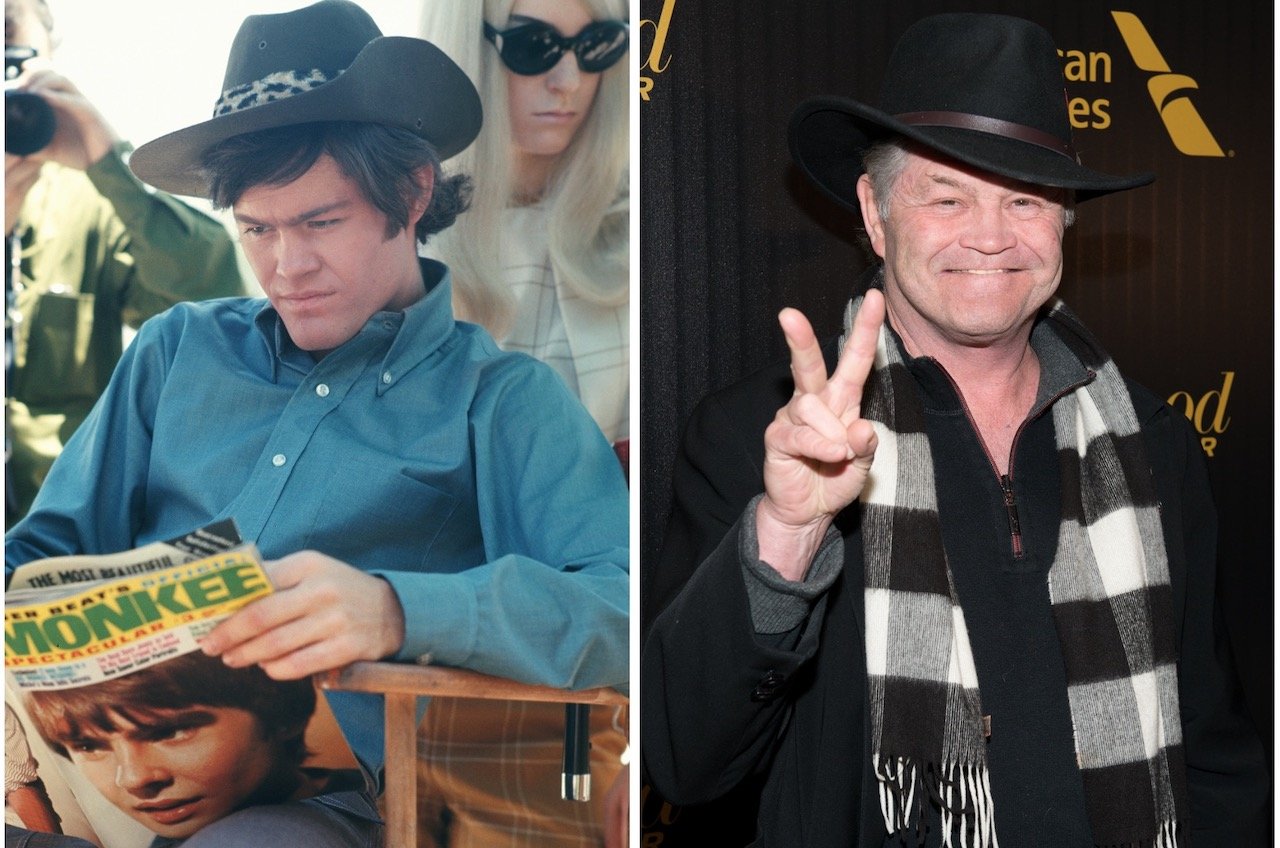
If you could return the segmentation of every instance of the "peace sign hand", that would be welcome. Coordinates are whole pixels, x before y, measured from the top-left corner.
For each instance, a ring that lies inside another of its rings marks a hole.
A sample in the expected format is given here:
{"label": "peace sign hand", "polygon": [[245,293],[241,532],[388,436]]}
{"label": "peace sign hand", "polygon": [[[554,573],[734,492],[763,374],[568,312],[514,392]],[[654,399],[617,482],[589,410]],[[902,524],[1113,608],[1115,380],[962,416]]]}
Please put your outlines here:
{"label": "peace sign hand", "polygon": [[765,497],[758,503],[756,519],[761,558],[788,580],[802,580],[834,516],[857,498],[867,481],[878,441],[871,422],[861,417],[862,395],[873,364],[877,339],[885,310],[882,292],[868,290],[834,372],[828,377],[820,346],[806,317],[795,309],[785,309],[778,316],[790,349],[795,393],[766,430],[764,469]]}

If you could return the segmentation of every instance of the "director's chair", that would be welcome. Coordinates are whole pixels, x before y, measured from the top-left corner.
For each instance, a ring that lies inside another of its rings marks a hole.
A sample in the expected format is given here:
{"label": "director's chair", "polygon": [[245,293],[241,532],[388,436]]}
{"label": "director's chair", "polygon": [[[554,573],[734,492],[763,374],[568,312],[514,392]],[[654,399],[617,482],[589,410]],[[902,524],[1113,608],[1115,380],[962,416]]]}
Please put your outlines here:
{"label": "director's chair", "polygon": [[575,691],[523,683],[460,669],[386,662],[357,662],[318,676],[320,688],[381,694],[385,696],[385,788],[387,819],[385,845],[411,847],[417,845],[416,697],[429,696],[474,699],[566,703],[565,762],[562,797],[586,801],[589,794],[581,781],[588,744],[586,735],[590,705],[625,706],[629,698],[607,687]]}

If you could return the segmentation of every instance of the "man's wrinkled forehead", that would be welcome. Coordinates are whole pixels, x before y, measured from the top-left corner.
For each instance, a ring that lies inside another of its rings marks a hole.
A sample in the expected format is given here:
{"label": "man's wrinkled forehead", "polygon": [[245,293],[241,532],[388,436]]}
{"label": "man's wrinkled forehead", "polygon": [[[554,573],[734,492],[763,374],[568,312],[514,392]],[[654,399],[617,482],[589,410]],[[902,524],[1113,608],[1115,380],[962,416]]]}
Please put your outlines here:
{"label": "man's wrinkled forehead", "polygon": [[935,185],[969,191],[980,187],[994,187],[1010,193],[1034,195],[1064,205],[1070,200],[1071,191],[1060,187],[1043,186],[1011,178],[972,166],[919,146],[911,146],[906,153],[907,159],[898,183],[899,188],[903,186],[902,177],[908,176],[926,185]]}

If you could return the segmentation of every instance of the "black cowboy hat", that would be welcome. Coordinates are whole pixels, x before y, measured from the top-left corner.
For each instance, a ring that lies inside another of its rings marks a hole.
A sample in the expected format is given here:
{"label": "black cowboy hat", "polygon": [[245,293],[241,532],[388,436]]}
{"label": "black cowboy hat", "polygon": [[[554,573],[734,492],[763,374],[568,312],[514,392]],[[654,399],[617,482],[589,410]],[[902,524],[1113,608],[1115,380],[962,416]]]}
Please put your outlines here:
{"label": "black cowboy hat", "polygon": [[369,14],[349,0],[325,0],[288,13],[251,15],[242,23],[231,48],[222,89],[211,119],[158,138],[136,149],[129,164],[141,180],[173,193],[197,196],[207,195],[207,181],[199,166],[203,153],[213,145],[235,135],[277,127],[323,121],[369,122],[406,128],[431,143],[442,160],[462,151],[478,134],[482,120],[481,100],[469,78],[449,57],[427,40],[405,37],[384,37]]}
{"label": "black cowboy hat", "polygon": [[928,16],[909,27],[896,44],[883,79],[879,108],[841,97],[817,97],[802,102],[790,120],[789,139],[792,157],[805,174],[842,206],[860,211],[856,188],[867,146],[896,135],[978,169],[1035,185],[1073,189],[1079,201],[1151,183],[1155,175],[1113,176],[1081,166],[1073,145],[1061,64],[1050,33],[1030,21],[1003,15],[962,13]]}

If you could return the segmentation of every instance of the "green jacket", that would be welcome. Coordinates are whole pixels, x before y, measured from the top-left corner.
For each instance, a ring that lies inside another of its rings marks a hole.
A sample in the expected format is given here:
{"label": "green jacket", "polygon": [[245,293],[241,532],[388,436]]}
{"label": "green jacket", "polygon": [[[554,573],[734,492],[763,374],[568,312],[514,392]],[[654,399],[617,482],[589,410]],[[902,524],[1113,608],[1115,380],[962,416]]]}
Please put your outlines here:
{"label": "green jacket", "polygon": [[6,464],[6,529],[25,513],[56,456],[104,389],[122,352],[124,326],[134,327],[178,302],[245,293],[232,236],[218,220],[137,180],[124,161],[131,147],[123,143],[84,172],[47,163],[24,201],[15,231],[21,239],[20,281],[16,288],[12,384],[6,390],[10,455]]}

